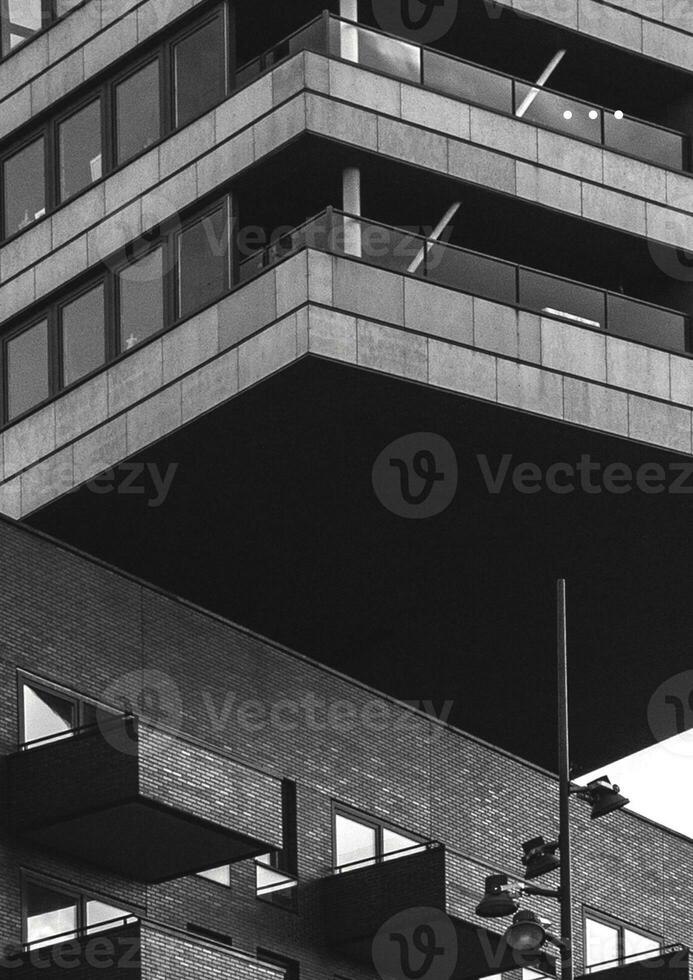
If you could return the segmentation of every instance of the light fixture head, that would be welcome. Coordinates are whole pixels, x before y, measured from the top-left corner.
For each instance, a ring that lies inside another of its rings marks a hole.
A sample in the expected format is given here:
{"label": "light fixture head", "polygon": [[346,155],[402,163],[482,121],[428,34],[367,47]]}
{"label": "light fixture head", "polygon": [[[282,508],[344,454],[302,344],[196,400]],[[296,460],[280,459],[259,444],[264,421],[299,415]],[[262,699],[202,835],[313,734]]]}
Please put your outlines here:
{"label": "light fixture head", "polygon": [[507,888],[508,882],[508,875],[495,875],[485,878],[485,894],[475,911],[480,917],[491,918],[500,917],[511,915],[517,911],[519,903],[518,899],[513,897]]}
{"label": "light fixture head", "polygon": [[591,819],[596,819],[614,811],[623,808],[631,801],[620,794],[620,786],[611,783],[606,775],[588,783],[587,787],[579,791],[580,797],[590,803],[592,807]]}
{"label": "light fixture head", "polygon": [[546,941],[547,935],[545,928],[538,916],[530,910],[519,910],[514,916],[512,925],[506,930],[505,937],[508,946],[519,952],[530,954],[538,952]]}
{"label": "light fixture head", "polygon": [[536,878],[560,867],[560,860],[555,853],[560,844],[557,840],[548,842],[541,836],[522,843],[524,854],[521,860],[525,868],[525,879],[530,880]]}

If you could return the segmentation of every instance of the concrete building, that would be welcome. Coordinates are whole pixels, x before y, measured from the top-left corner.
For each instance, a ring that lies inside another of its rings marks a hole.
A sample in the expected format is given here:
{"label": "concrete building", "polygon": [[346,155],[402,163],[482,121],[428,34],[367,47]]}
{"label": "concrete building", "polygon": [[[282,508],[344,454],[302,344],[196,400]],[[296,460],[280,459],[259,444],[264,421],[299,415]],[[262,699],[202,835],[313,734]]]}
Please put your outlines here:
{"label": "concrete building", "polygon": [[[428,905],[446,912],[459,949],[456,980],[513,971],[519,966],[493,955],[499,934],[473,912],[487,873],[517,874],[518,845],[551,827],[554,782],[548,772],[505,751],[523,735],[474,697],[492,747],[276,645],[279,640],[312,655],[342,632],[346,649],[370,630],[366,659],[385,670],[398,640],[377,634],[385,617],[376,579],[401,599],[411,661],[436,614],[464,634],[469,622],[451,617],[464,544],[470,563],[479,548],[444,531],[431,550],[449,583],[414,614],[404,560],[424,545],[396,530],[372,538],[370,469],[339,470],[357,442],[372,463],[377,420],[419,419],[412,431],[466,428],[466,443],[520,441],[556,461],[556,446],[601,447],[610,458],[681,467],[693,457],[693,179],[693,15],[687,0],[450,0],[417,16],[383,0],[278,3],[274,0],[0,0],[0,512],[69,541],[156,584],[152,587],[3,521],[3,727],[9,824],[2,841],[2,941],[56,950],[56,937],[123,919],[116,932],[136,944],[140,971],[150,976],[241,976],[373,977],[370,943],[390,914]],[[576,965],[582,973],[604,959],[631,976],[623,956],[666,949],[666,968],[689,973],[687,952],[669,947],[690,942],[690,842],[626,813],[589,826],[577,806]],[[249,709],[229,727],[214,696],[222,690],[263,711],[315,689],[325,705],[352,704],[361,724],[302,725],[287,738],[280,720],[261,725]],[[365,550],[392,555],[388,569],[348,569],[336,541],[361,533]],[[330,510],[303,525],[306,468]],[[156,500],[128,498],[128,486],[156,463]],[[267,445],[285,482],[278,502],[258,461]],[[497,526],[484,512],[496,565],[515,569]],[[596,753],[607,751],[584,698],[581,722]],[[631,524],[610,548],[634,567]],[[401,732],[362,723],[371,710],[401,722]],[[1,969],[30,977],[42,966],[10,957]],[[627,671],[645,703],[656,674]],[[623,731],[621,748],[647,739],[644,720]],[[624,697],[612,699],[619,720],[636,712]],[[648,609],[626,598],[632,629]],[[164,505],[171,465],[179,497]],[[685,549],[686,536],[669,530],[668,547]],[[362,867],[334,875],[352,852]],[[679,575],[681,616],[691,605]],[[550,900],[531,906],[556,919]],[[400,844],[414,853],[384,862]],[[503,664],[522,683],[521,662]],[[472,602],[464,615],[485,624]]]}

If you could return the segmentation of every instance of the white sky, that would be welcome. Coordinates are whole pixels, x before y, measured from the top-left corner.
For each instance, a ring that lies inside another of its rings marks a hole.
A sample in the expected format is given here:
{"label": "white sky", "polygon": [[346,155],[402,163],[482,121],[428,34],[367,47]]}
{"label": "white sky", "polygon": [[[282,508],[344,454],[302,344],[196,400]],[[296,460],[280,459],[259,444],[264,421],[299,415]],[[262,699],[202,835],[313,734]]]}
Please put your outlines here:
{"label": "white sky", "polygon": [[583,784],[606,773],[611,781],[619,785],[622,793],[632,801],[627,809],[640,814],[693,839],[693,728],[620,760],[614,762],[580,778],[578,782]]}

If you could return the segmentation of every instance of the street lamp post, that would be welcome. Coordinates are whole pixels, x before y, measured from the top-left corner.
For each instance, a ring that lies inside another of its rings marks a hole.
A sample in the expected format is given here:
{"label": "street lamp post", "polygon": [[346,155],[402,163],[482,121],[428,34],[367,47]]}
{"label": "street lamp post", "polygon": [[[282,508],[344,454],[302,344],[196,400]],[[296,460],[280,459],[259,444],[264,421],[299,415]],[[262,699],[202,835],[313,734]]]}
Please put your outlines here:
{"label": "street lamp post", "polygon": [[558,722],[559,776],[559,804],[560,894],[561,976],[562,980],[573,980],[572,939],[571,835],[570,830],[570,795],[571,791],[570,772],[567,655],[566,591],[565,579],[557,581],[557,626]]}
{"label": "street lamp post", "polygon": [[[631,802],[620,794],[619,786],[611,784],[606,775],[592,781],[584,788],[571,783],[570,759],[567,648],[566,582],[561,578],[557,582],[557,723],[559,778],[559,839],[547,842],[543,837],[536,837],[523,844],[526,879],[533,879],[558,868],[560,873],[559,889],[550,889],[524,884],[513,893],[508,888],[508,876],[504,874],[487,877],[484,897],[477,907],[477,914],[483,917],[498,917],[513,915],[513,924],[505,933],[507,943],[518,951],[538,953],[546,939],[560,949],[561,967],[561,980],[574,980],[572,910],[570,798],[575,795],[592,806],[591,819],[601,818]],[[551,936],[534,913],[520,910],[520,899],[523,895],[551,897],[558,901],[560,909],[560,938]],[[560,852],[560,860],[555,857],[556,849]]]}

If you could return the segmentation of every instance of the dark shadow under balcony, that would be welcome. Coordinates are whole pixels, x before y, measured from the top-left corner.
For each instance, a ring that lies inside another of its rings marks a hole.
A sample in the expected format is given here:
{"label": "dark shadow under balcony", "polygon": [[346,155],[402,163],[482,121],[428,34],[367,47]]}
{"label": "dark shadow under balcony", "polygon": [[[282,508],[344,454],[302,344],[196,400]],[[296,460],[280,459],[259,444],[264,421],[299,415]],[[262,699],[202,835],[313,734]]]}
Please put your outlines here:
{"label": "dark shadow under balcony", "polygon": [[602,980],[689,980],[690,949],[682,945],[671,945],[655,953],[641,954],[625,959],[615,965],[612,961],[593,965],[586,973],[577,980],[585,980],[589,977],[597,976]]}
{"label": "dark shadow under balcony", "polygon": [[25,840],[141,882],[158,882],[259,855],[282,846],[282,810],[280,781],[129,718],[121,718],[72,733],[69,737],[27,746],[7,759],[9,829]]}
{"label": "dark shadow under balcony", "polygon": [[102,980],[126,977],[135,980],[151,976],[174,977],[193,976],[198,980],[215,980],[222,976],[228,980],[276,980],[283,975],[279,969],[261,962],[246,954],[216,942],[204,940],[185,932],[146,921],[121,921],[73,936],[58,936],[35,945],[6,949],[0,961],[0,979],[13,977],[17,980],[50,980],[68,975],[74,980],[90,980],[96,975]]}
{"label": "dark shadow under balcony", "polygon": [[[390,937],[381,929],[394,916],[399,916],[393,930],[431,926],[437,944],[449,950],[451,941],[456,947],[456,963],[450,980],[470,980],[528,966],[550,975],[555,975],[555,959],[545,954],[530,956],[518,953],[509,947],[502,936],[451,914],[448,908],[446,894],[446,853],[443,844],[433,843],[410,854],[404,853],[393,859],[392,855],[366,867],[342,867],[321,883],[326,943],[358,962],[370,964],[384,944],[374,940],[379,933],[385,944]],[[454,928],[454,940],[443,934]]]}

